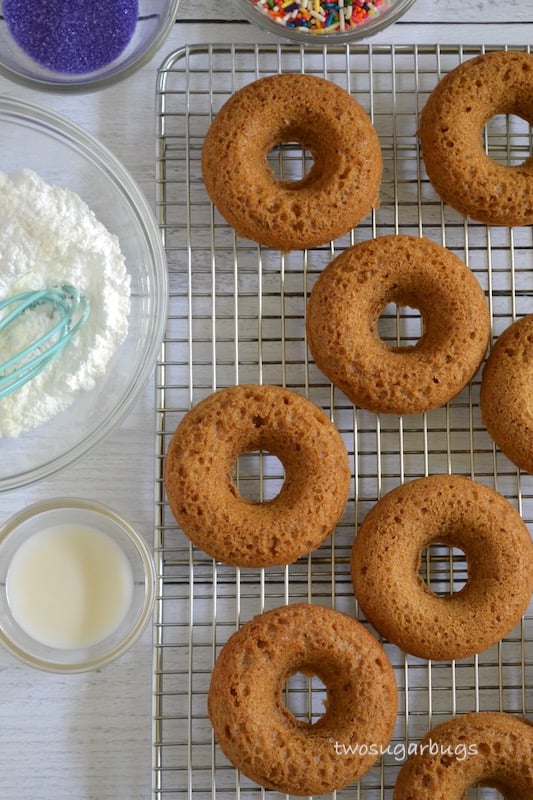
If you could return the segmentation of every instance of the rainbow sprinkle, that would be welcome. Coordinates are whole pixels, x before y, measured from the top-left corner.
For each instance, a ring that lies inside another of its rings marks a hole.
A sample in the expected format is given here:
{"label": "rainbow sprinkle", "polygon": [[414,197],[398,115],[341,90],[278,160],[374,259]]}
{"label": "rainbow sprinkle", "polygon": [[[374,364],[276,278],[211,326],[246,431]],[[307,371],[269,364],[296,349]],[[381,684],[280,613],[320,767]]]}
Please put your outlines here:
{"label": "rainbow sprinkle", "polygon": [[387,0],[340,0],[336,2],[329,2],[325,0],[251,0],[256,8],[276,23],[296,30],[300,29],[304,33],[323,34],[348,31],[359,26],[370,18],[380,15],[388,6]]}

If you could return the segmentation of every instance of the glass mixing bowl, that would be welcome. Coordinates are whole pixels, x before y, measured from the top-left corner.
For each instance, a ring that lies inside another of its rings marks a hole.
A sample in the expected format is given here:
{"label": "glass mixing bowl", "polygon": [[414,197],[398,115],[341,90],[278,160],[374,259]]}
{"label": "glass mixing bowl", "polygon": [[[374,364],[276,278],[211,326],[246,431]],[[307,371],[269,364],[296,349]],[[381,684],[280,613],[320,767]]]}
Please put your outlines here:
{"label": "glass mixing bowl", "polygon": [[[63,92],[89,91],[106,87],[130,75],[149,60],[163,43],[175,23],[180,0],[139,0],[137,20],[129,43],[115,59],[101,68],[79,74],[55,71],[42,66],[22,49],[12,36],[4,15],[4,0],[0,0],[0,72],[12,79],[34,88]],[[87,0],[89,6],[93,0]]]}
{"label": "glass mixing bowl", "polygon": [[0,97],[0,171],[12,176],[27,168],[34,170],[47,183],[65,187],[75,192],[83,199],[109,231],[117,236],[131,280],[131,305],[126,338],[115,354],[104,375],[96,379],[95,389],[79,393],[70,407],[47,422],[14,438],[0,438],[0,490],[12,489],[44,477],[78,458],[102,439],[124,418],[152,371],[163,335],[167,308],[167,277],[165,253],[156,221],[148,202],[128,172],[112,154],[94,138],[66,119],[39,107],[5,97]]}
{"label": "glass mixing bowl", "polygon": [[[372,8],[371,13],[354,26],[327,32],[314,33],[306,27],[289,27],[261,9],[256,0],[234,0],[236,6],[249,21],[274,34],[302,44],[322,45],[355,42],[369,37],[386,28],[398,19],[408,10],[415,0],[380,0],[379,4],[369,3]],[[285,13],[290,14],[292,9],[288,7]],[[350,4],[345,0],[343,7],[345,8]],[[283,6],[291,4],[283,2]],[[313,3],[310,8],[314,10]],[[264,6],[268,5],[265,0]],[[321,0],[320,5],[324,5]]]}

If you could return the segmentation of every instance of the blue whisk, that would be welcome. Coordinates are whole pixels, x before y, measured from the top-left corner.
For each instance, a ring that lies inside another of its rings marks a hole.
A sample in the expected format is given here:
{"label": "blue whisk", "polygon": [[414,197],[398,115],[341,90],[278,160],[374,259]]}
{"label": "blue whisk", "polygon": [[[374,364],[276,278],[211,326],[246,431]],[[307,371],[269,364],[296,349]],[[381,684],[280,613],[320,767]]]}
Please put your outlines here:
{"label": "blue whisk", "polygon": [[45,304],[49,305],[52,312],[49,317],[53,323],[49,330],[0,365],[0,398],[5,397],[39,374],[49,363],[61,353],[87,319],[90,309],[88,299],[75,288],[69,285],[47,289],[21,292],[0,302],[0,314],[9,308],[5,315],[0,317],[0,335],[25,313],[30,313],[35,307]]}

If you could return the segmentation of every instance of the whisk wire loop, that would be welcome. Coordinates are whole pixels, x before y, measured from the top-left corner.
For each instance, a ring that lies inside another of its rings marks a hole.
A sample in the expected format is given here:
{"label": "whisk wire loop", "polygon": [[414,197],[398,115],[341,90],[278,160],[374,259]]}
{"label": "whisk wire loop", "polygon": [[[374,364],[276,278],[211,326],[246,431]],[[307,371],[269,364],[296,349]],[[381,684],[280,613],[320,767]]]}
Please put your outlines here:
{"label": "whisk wire loop", "polygon": [[58,356],[86,321],[90,311],[89,300],[74,287],[67,285],[42,290],[22,292],[0,302],[0,313],[11,306],[11,310],[0,319],[0,334],[23,315],[39,305],[48,304],[58,316],[57,321],[42,335],[0,365],[0,399],[11,393],[35,377],[54,359]]}

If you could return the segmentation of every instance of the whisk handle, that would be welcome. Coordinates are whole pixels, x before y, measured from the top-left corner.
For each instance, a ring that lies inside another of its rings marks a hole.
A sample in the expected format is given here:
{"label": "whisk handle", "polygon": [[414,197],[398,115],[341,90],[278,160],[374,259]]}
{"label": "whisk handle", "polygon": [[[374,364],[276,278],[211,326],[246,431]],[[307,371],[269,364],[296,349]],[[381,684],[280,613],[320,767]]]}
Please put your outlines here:
{"label": "whisk handle", "polygon": [[[0,399],[11,393],[35,377],[54,359],[58,356],[85,322],[89,314],[90,308],[88,299],[80,294],[76,288],[69,285],[49,289],[23,292],[0,302],[0,312],[13,304],[13,309],[0,320],[0,333],[24,313],[39,304],[49,303],[59,315],[58,321],[47,331],[0,366]],[[76,323],[72,323],[77,316]]]}

